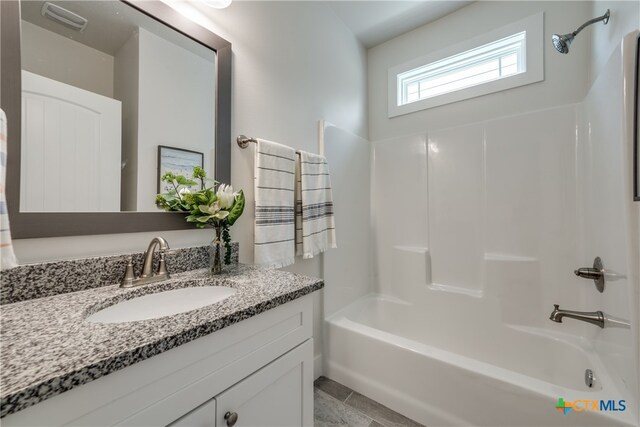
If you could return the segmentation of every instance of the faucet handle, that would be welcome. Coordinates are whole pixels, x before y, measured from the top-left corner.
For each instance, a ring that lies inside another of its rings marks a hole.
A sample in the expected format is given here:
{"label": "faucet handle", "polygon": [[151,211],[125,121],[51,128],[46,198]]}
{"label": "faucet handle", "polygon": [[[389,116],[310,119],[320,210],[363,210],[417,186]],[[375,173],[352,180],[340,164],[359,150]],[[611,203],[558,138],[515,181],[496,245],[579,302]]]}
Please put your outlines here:
{"label": "faucet handle", "polygon": [[605,283],[605,270],[602,262],[600,257],[596,257],[594,260],[593,267],[587,267],[579,268],[573,272],[577,277],[594,280],[593,281],[598,291],[601,293],[604,291]]}
{"label": "faucet handle", "polygon": [[122,280],[121,285],[123,287],[131,286],[132,285],[135,278],[134,270],[133,265],[133,261],[132,257],[128,257],[127,260],[127,264],[125,272],[125,274]]}
{"label": "faucet handle", "polygon": [[160,251],[159,256],[160,258],[158,267],[158,271],[156,275],[163,275],[167,277],[165,278],[169,278],[169,273],[166,267],[166,263],[165,256],[166,256],[165,251]]}

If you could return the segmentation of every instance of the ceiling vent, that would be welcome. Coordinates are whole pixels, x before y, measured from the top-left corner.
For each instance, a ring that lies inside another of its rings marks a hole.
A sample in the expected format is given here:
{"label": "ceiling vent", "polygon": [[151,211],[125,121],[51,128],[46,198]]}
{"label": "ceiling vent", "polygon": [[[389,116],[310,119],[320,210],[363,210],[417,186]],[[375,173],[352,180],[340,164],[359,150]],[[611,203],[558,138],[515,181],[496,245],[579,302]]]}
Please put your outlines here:
{"label": "ceiling vent", "polygon": [[41,15],[68,27],[77,31],[83,31],[88,23],[88,20],[81,16],[50,2],[45,2],[41,10]]}

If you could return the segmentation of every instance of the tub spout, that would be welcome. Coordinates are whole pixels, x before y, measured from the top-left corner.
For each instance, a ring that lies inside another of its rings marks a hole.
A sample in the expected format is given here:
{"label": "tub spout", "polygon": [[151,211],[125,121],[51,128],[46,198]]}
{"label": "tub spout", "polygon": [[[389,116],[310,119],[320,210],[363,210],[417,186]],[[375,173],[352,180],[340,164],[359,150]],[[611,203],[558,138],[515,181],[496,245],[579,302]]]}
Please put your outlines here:
{"label": "tub spout", "polygon": [[583,312],[567,310],[563,310],[558,307],[560,306],[554,303],[554,309],[550,316],[550,320],[558,323],[562,323],[562,318],[567,317],[586,322],[596,325],[604,329],[605,323],[605,316],[602,311],[590,312]]}

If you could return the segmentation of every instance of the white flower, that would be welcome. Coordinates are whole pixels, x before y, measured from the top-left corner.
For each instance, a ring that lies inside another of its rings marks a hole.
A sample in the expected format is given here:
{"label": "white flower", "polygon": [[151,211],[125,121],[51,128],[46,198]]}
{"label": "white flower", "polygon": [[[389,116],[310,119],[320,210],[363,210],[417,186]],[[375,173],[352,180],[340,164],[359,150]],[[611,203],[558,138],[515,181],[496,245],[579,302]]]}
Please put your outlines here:
{"label": "white flower", "polygon": [[233,191],[233,187],[230,185],[221,184],[218,188],[216,195],[217,195],[218,201],[221,209],[229,209],[233,204],[235,200],[235,195]]}
{"label": "white flower", "polygon": [[191,193],[190,189],[185,187],[185,188],[180,189],[178,194],[181,199],[183,195],[186,194],[191,194]]}
{"label": "white flower", "polygon": [[199,205],[199,210],[206,216],[200,216],[198,219],[199,222],[205,223],[212,219],[216,219],[223,220],[229,215],[228,211],[221,210],[220,204],[218,200],[211,205]]}

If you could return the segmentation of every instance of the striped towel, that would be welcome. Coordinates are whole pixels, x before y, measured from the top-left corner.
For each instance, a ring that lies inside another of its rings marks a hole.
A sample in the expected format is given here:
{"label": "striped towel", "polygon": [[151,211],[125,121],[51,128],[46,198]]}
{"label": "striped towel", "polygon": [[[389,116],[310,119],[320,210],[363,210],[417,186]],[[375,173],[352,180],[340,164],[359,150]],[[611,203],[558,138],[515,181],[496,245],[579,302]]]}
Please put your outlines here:
{"label": "striped towel", "polygon": [[7,155],[7,121],[5,113],[0,108],[0,270],[4,270],[12,268],[18,265],[13,249],[10,232],[8,211],[5,194]]}
{"label": "striped towel", "polygon": [[302,255],[304,259],[308,259],[330,248],[336,248],[335,228],[331,184],[328,166],[325,157],[318,155],[300,151],[299,160],[296,164],[296,255]]}
{"label": "striped towel", "polygon": [[287,266],[295,262],[295,219],[294,215],[295,173],[296,155],[294,149],[277,143],[259,139],[256,148],[255,173],[255,231],[254,260],[255,264],[276,268]]}

